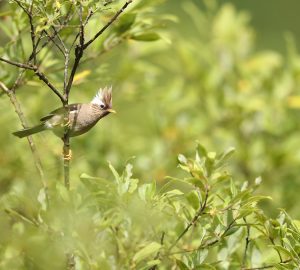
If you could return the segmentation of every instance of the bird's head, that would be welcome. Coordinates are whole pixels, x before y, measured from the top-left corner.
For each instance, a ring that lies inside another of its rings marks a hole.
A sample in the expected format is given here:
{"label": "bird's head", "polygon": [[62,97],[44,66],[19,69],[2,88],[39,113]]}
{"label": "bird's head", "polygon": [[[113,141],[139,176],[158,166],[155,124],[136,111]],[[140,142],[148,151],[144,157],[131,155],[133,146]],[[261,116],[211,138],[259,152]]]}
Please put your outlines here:
{"label": "bird's head", "polygon": [[105,87],[104,89],[100,88],[97,93],[93,99],[91,103],[98,106],[98,110],[99,108],[102,112],[102,116],[105,116],[110,113],[116,113],[116,111],[112,109],[112,87]]}

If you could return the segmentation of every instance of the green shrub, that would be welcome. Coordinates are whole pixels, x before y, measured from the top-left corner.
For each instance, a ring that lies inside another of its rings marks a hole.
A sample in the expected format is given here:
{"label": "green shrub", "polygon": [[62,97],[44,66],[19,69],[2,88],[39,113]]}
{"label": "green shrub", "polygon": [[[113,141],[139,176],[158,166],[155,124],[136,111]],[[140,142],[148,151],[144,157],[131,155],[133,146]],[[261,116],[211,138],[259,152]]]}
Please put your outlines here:
{"label": "green shrub", "polygon": [[109,164],[113,176],[108,179],[81,174],[81,184],[69,191],[59,182],[49,192],[51,201],[47,203],[42,189],[37,198],[20,197],[18,189],[6,195],[2,200],[2,204],[7,214],[2,219],[1,224],[6,226],[5,234],[2,229],[0,260],[2,269],[63,269],[67,264],[66,254],[72,254],[77,269],[255,269],[262,267],[281,269],[295,269],[299,264],[299,246],[300,234],[298,221],[293,221],[283,209],[276,220],[269,218],[259,206],[259,201],[271,198],[255,194],[261,182],[260,178],[242,183],[235,180],[226,169],[226,164],[234,149],[230,149],[223,153],[207,152],[202,146],[198,145],[195,158],[187,158],[182,155],[178,155],[179,167],[187,173],[185,178],[168,177],[168,182],[158,187],[156,181],[142,185],[138,179],[134,178],[131,164],[127,163],[121,175]]}

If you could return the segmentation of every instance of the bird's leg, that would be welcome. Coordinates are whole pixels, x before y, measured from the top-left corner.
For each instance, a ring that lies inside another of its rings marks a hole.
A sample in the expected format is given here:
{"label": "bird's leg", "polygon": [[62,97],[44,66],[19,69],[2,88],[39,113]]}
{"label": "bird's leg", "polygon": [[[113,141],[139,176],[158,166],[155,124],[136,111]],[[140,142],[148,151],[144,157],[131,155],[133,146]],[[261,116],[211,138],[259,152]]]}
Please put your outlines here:
{"label": "bird's leg", "polygon": [[68,119],[66,123],[65,122],[63,126],[69,128],[71,127],[71,122],[69,118]]}
{"label": "bird's leg", "polygon": [[[70,161],[72,158],[72,149],[71,151],[70,146],[71,145],[67,144],[64,143],[62,154],[63,154],[63,159],[66,160]],[[61,139],[64,141],[64,138]]]}

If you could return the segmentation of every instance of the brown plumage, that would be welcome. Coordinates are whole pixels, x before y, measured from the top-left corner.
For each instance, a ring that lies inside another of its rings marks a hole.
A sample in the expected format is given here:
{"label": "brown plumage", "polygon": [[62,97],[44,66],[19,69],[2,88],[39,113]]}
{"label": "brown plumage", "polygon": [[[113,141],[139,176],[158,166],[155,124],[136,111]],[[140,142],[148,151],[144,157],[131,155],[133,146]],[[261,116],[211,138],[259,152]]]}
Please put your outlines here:
{"label": "brown plumage", "polygon": [[[80,104],[80,103],[67,105],[69,118],[68,120],[69,134],[70,137],[78,136],[85,133],[91,129],[100,119],[111,113],[115,112],[112,108],[112,88],[105,87],[104,89],[100,89],[97,93],[93,100],[89,103]],[[65,114],[65,108],[61,107],[51,112],[40,120],[42,123],[38,125],[31,128],[24,129],[13,133],[16,136],[20,138],[24,137],[46,130],[52,130],[58,137],[63,137],[65,130],[64,120]]]}

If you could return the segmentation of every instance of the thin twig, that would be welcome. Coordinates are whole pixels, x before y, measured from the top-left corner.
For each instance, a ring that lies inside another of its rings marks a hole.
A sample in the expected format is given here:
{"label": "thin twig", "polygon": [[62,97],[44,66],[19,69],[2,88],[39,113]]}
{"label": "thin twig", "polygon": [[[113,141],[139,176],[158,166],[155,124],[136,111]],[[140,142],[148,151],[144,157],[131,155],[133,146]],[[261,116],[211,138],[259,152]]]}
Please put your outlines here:
{"label": "thin twig", "polygon": [[220,242],[226,235],[231,228],[232,228],[236,221],[236,219],[233,219],[223,232],[222,234],[217,237],[200,244],[201,245],[196,248],[188,250],[183,250],[175,252],[170,253],[167,255],[173,255],[177,254],[190,253],[204,249],[205,249],[214,245]]}
{"label": "thin twig", "polygon": [[[94,14],[97,10],[97,9],[94,10],[90,9],[88,14],[83,25],[85,27],[90,19]],[[80,34],[80,32],[78,32],[73,41],[71,45],[71,49],[72,49],[78,38]]]}
{"label": "thin twig", "polygon": [[56,34],[54,30],[55,35],[50,36],[52,35],[48,35],[50,34],[45,30],[42,31],[45,33],[49,40],[51,40],[53,43],[64,56],[64,51],[56,41],[54,37],[53,36],[57,36],[57,32]]}
{"label": "thin twig", "polygon": [[[164,242],[165,232],[162,232],[161,238],[160,241],[161,246],[163,246]],[[160,255],[160,251],[159,250],[154,258],[154,260],[157,260],[158,259]],[[153,270],[157,269],[157,265],[153,265],[150,269],[149,267],[149,270]]]}
{"label": "thin twig", "polygon": [[96,40],[114,21],[118,18],[121,13],[125,11],[125,10],[128,6],[129,5],[133,2],[133,0],[129,0],[125,2],[125,3],[119,11],[111,18],[109,22],[96,33],[94,37],[89,40],[89,41],[84,44],[83,48],[84,50]]}
{"label": "thin twig", "polygon": [[84,33],[84,25],[82,19],[82,5],[80,5],[80,9],[79,13],[80,19],[80,24],[81,22],[79,34],[80,38],[79,43],[75,48],[75,58],[74,62],[70,75],[67,86],[66,87],[64,95],[64,96],[67,101],[70,93],[71,87],[73,83],[74,77],[80,62],[82,55],[83,57]]}
{"label": "thin twig", "polygon": [[250,241],[250,226],[247,222],[246,217],[243,218],[243,219],[246,225],[246,231],[245,246],[243,258],[241,269],[244,269],[246,267],[247,259],[247,253]]}
{"label": "thin twig", "polygon": [[45,75],[44,73],[40,72],[38,68],[34,69],[35,73],[39,78],[41,80],[58,96],[62,102],[65,102],[65,100],[63,96],[56,88],[48,79]]}
{"label": "thin twig", "polygon": [[[277,248],[276,251],[280,260],[280,262],[283,262],[283,259],[281,254],[279,250]],[[275,247],[276,244],[274,240],[269,236],[269,239],[273,246],[274,245]]]}
{"label": "thin twig", "polygon": [[33,8],[34,0],[32,0],[30,5],[29,12],[27,13],[29,21],[30,26],[30,30],[32,45],[32,49],[33,61],[36,66],[37,61],[36,52],[36,44],[35,40],[36,38],[35,33],[35,29],[33,23],[33,17],[32,12]]}
{"label": "thin twig", "polygon": [[32,219],[29,217],[25,216],[25,214],[21,213],[18,211],[10,208],[7,208],[3,210],[8,214],[13,215],[30,224],[36,227],[39,227],[40,224],[36,220]]}
{"label": "thin twig", "polygon": [[60,98],[63,103],[65,102],[64,96],[60,93],[58,89],[51,83],[44,73],[39,70],[37,66],[35,66],[28,64],[20,63],[8,60],[1,57],[0,56],[0,61],[2,61],[20,68],[28,69],[29,70],[33,70],[35,73],[39,78],[41,80]]}
{"label": "thin twig", "polygon": [[67,77],[69,65],[69,50],[65,47],[65,57],[64,80],[64,100],[63,105],[65,109],[64,120],[64,124],[65,128],[64,133],[63,140],[64,146],[63,144],[64,166],[64,182],[67,189],[71,188],[70,187],[70,155],[71,151],[70,146],[70,140],[69,135],[70,129],[68,125],[69,117],[68,101],[71,88],[76,71],[83,53],[82,45],[84,44],[84,28],[82,15],[83,13],[83,7],[80,3],[79,13],[80,21],[80,40],[79,45],[76,46],[75,51],[75,60],[71,72],[68,82]]}
{"label": "thin twig", "polygon": [[250,268],[243,268],[243,270],[259,270],[266,269],[275,268],[276,265],[283,265],[292,261],[294,259],[289,258],[291,259],[283,260],[282,262],[274,263],[276,264],[271,264],[263,266]]}
{"label": "thin twig", "polygon": [[187,233],[191,226],[192,226],[196,223],[199,218],[203,213],[206,207],[208,198],[209,190],[206,186],[205,195],[204,201],[202,205],[193,218],[188,224],[184,230],[182,232],[177,238],[175,242],[170,246],[169,251],[170,252],[177,244],[183,236]]}
{"label": "thin twig", "polygon": [[0,57],[0,61],[7,63],[11,65],[13,65],[17,67],[31,70],[35,70],[36,68],[35,66],[27,64],[20,63],[16,62]]}
{"label": "thin twig", "polygon": [[49,37],[48,38],[41,46],[39,50],[36,51],[36,55],[39,54],[42,49],[48,45],[50,40],[55,38],[57,34],[61,33],[60,32],[67,24],[72,18],[71,13],[73,5],[74,4],[71,4],[69,9],[67,13],[63,22],[59,26],[54,33],[54,34]]}

